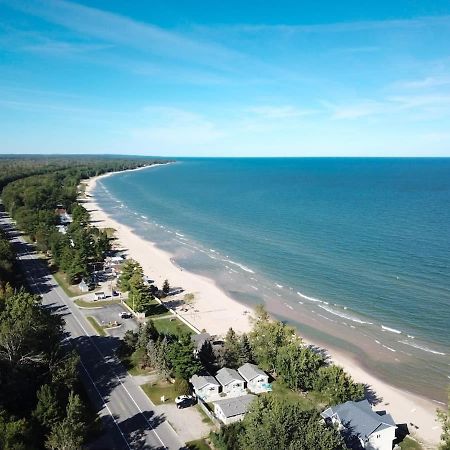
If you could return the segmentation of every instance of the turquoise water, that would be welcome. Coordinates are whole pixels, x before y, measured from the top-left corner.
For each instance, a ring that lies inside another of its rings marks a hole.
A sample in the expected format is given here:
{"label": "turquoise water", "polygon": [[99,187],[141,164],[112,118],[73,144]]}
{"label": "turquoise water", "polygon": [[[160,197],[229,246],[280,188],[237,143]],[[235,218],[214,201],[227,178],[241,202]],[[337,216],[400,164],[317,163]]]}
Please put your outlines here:
{"label": "turquoise water", "polygon": [[442,401],[450,373],[450,159],[186,159],[167,166],[115,175],[100,182],[94,193],[100,204],[118,220],[133,226],[138,233],[172,253],[176,263],[187,269],[214,278],[221,287],[237,299],[250,304],[267,303],[272,311],[298,325],[303,332],[326,344],[337,346],[355,355],[367,366],[386,379],[395,377],[402,386]]}

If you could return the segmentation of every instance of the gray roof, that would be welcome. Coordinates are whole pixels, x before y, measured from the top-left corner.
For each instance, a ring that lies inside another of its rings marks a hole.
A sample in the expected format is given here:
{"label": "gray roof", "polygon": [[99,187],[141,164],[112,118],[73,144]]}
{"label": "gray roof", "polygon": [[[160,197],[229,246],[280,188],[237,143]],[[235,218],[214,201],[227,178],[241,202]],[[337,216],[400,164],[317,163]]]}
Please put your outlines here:
{"label": "gray roof", "polygon": [[194,389],[201,389],[209,384],[220,386],[219,382],[216,379],[216,378],[210,375],[193,375],[189,380],[194,387]]}
{"label": "gray roof", "polygon": [[244,380],[239,374],[236,370],[228,368],[222,368],[216,373],[216,377],[222,386],[225,386],[234,381],[244,381]]}
{"label": "gray roof", "polygon": [[211,341],[212,337],[209,333],[201,333],[199,334],[193,334],[192,333],[191,338],[195,345],[196,349],[200,351],[205,342],[210,341]]}
{"label": "gray roof", "polygon": [[267,374],[257,366],[253,364],[249,363],[246,363],[237,369],[239,373],[246,381],[250,381],[257,377],[262,375],[267,376]]}
{"label": "gray roof", "polygon": [[328,408],[321,414],[323,418],[327,419],[336,416],[342,425],[351,430],[353,434],[365,440],[376,431],[379,431],[396,425],[392,417],[388,414],[380,414],[372,410],[371,406],[367,400],[363,400],[357,402],[351,401]]}
{"label": "gray roof", "polygon": [[251,403],[257,396],[250,394],[238,397],[224,399],[213,402],[214,404],[219,406],[223,412],[226,418],[228,418],[243,414],[247,412]]}

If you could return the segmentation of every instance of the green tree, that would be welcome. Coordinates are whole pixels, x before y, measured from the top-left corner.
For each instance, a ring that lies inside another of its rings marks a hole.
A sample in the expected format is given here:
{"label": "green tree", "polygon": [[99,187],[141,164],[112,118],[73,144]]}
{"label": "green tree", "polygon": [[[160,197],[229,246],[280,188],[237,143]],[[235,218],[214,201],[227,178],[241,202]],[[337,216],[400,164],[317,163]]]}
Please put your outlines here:
{"label": "green tree", "polygon": [[49,384],[43,384],[37,393],[37,398],[38,400],[36,408],[33,413],[33,415],[39,422],[43,426],[49,430],[57,424],[61,420],[63,415],[61,410],[61,406],[58,400],[55,390]]}
{"label": "green tree", "polygon": [[121,267],[121,274],[118,281],[118,285],[120,289],[124,292],[128,292],[130,289],[130,279],[134,274],[138,274],[141,280],[143,277],[143,270],[140,264],[136,260],[129,259],[124,262]]}
{"label": "green tree", "polygon": [[168,351],[168,359],[170,362],[173,374],[177,377],[187,380],[193,375],[201,370],[202,366],[199,360],[196,359],[194,355],[194,346],[190,334],[182,334],[177,341],[170,343]]}
{"label": "green tree", "polygon": [[280,348],[277,357],[276,370],[277,374],[285,383],[288,387],[294,390],[309,390],[313,388],[318,376],[318,370],[324,363],[322,358],[310,349],[297,342],[292,343]]}
{"label": "green tree", "polygon": [[46,448],[53,450],[78,450],[82,448],[82,445],[86,437],[87,426],[84,420],[85,415],[83,405],[79,396],[72,392],[69,396],[66,412],[66,417],[55,425],[52,429],[46,444]]}
{"label": "green tree", "polygon": [[31,448],[31,435],[30,428],[25,419],[16,419],[8,417],[5,411],[0,410],[0,448],[4,450],[27,450]]}
{"label": "green tree", "polygon": [[251,406],[243,422],[244,429],[240,437],[240,442],[242,450],[271,450],[275,449],[308,450],[312,449],[319,450],[342,450],[346,448],[338,431],[324,426],[317,411],[304,411],[300,403],[289,401],[280,397],[265,395],[256,399]]}
{"label": "green tree", "polygon": [[148,320],[144,325],[140,324],[138,331],[138,338],[136,344],[137,348],[146,348],[147,344],[151,341],[155,341],[159,338],[159,334],[152,320]]}
{"label": "green tree", "polygon": [[329,400],[330,404],[336,404],[345,402],[351,400],[361,400],[364,396],[364,386],[359,383],[355,383],[351,377],[344,371],[342,367],[335,365],[331,365],[329,366],[321,367],[318,372],[318,376],[314,388],[326,396]]}

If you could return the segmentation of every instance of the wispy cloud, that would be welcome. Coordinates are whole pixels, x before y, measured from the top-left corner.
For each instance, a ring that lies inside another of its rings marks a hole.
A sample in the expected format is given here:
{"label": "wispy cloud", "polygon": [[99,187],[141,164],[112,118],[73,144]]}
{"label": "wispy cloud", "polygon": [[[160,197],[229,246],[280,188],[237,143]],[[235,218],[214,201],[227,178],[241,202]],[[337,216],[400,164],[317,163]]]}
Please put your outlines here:
{"label": "wispy cloud", "polygon": [[272,106],[265,105],[263,106],[256,106],[248,108],[247,111],[252,114],[254,114],[263,118],[272,119],[284,119],[296,117],[307,116],[315,113],[316,111],[309,109],[300,109],[294,106],[290,105]]}
{"label": "wispy cloud", "polygon": [[386,104],[378,101],[370,100],[362,100],[357,102],[345,104],[336,104],[331,102],[325,101],[322,102],[323,106],[328,110],[331,115],[331,118],[336,120],[347,119],[355,119],[380,114],[386,111]]}
{"label": "wispy cloud", "polygon": [[424,78],[415,80],[401,81],[394,84],[395,87],[407,89],[418,89],[439,87],[447,85],[450,85],[450,76],[430,76]]}
{"label": "wispy cloud", "polygon": [[12,8],[33,15],[76,32],[85,37],[92,37],[108,43],[128,46],[166,58],[171,58],[224,69],[229,68],[229,63],[245,57],[238,52],[220,45],[190,38],[174,31],[169,31],[154,25],[140,22],[124,16],[62,0],[34,0],[25,2],[21,0],[1,0]]}

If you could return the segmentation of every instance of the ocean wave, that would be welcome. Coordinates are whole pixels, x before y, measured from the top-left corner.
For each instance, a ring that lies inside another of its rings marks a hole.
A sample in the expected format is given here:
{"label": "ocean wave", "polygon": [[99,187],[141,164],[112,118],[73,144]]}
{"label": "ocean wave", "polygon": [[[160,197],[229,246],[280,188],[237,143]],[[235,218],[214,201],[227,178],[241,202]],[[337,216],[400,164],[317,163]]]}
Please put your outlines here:
{"label": "ocean wave", "polygon": [[342,318],[361,324],[366,324],[370,325],[373,323],[365,321],[364,321],[354,316],[344,313],[335,310],[330,307],[326,306],[328,305],[319,304],[318,306],[331,314],[335,315]]}
{"label": "ocean wave", "polygon": [[418,344],[415,342],[411,342],[400,340],[402,341],[397,341],[405,345],[407,345],[411,347],[425,351],[425,352],[443,356],[446,356],[446,353],[431,349],[430,348],[423,345]]}
{"label": "ocean wave", "polygon": [[387,349],[392,352],[396,352],[396,350],[392,348],[382,344],[382,348],[383,347]]}
{"label": "ocean wave", "polygon": [[297,294],[301,297],[313,302],[317,302],[322,303],[322,300],[312,297],[307,296],[298,291],[297,290]]}
{"label": "ocean wave", "polygon": [[148,217],[144,215],[139,216],[144,219],[148,219]]}
{"label": "ocean wave", "polygon": [[292,306],[287,303],[284,303],[284,305],[288,308],[292,310],[294,309]]}
{"label": "ocean wave", "polygon": [[259,290],[258,287],[251,285],[249,286],[255,290]]}
{"label": "ocean wave", "polygon": [[175,233],[175,234],[180,237],[184,237],[184,234],[182,234],[178,232]]}
{"label": "ocean wave", "polygon": [[381,328],[385,331],[388,331],[394,333],[399,334],[403,333],[401,331],[396,329],[392,328],[382,325],[381,324]]}
{"label": "ocean wave", "polygon": [[275,286],[279,288],[283,288],[283,285],[279,284],[276,283]]}
{"label": "ocean wave", "polygon": [[225,262],[229,262],[228,263],[239,267],[246,272],[254,274],[255,272],[249,268],[242,264],[235,262],[231,260],[224,260]]}

